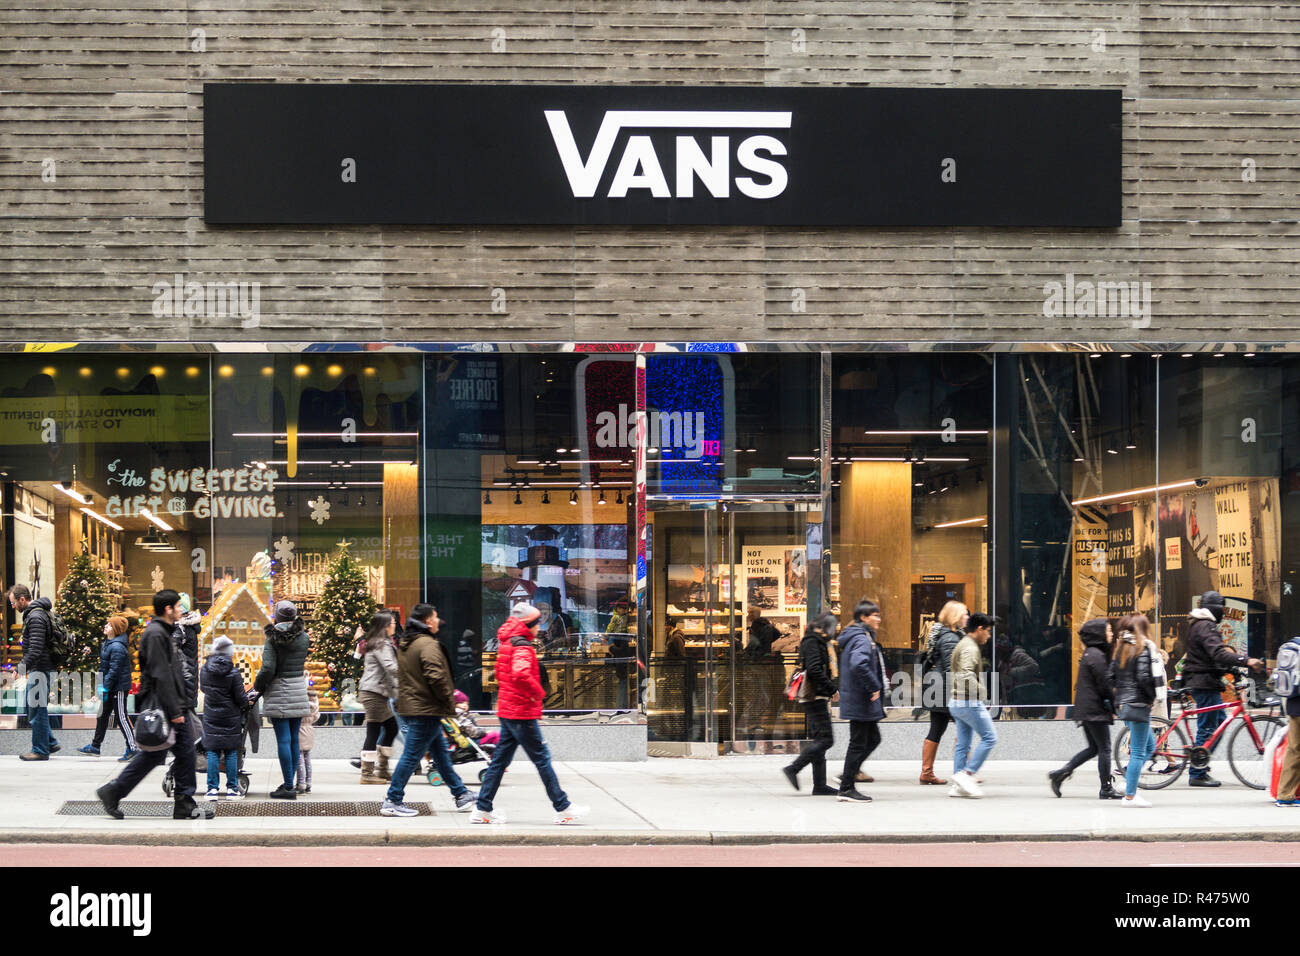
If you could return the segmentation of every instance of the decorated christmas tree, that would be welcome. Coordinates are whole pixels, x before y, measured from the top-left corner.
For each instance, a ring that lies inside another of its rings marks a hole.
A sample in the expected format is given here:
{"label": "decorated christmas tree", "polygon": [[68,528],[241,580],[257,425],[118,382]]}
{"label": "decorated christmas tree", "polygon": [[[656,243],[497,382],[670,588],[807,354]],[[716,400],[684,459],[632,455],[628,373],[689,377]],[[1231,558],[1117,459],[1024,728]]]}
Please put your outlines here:
{"label": "decorated christmas tree", "polygon": [[359,682],[363,663],[352,655],[356,645],[354,634],[357,627],[368,625],[378,606],[369,593],[365,569],[348,553],[348,542],[342,542],[329,567],[327,579],[316,602],[310,628],[312,639],[311,656],[325,663],[331,684],[329,688],[317,688],[323,694],[328,691],[336,701],[342,697],[345,681]]}
{"label": "decorated christmas tree", "polygon": [[115,611],[106,576],[94,564],[83,541],[82,551],[70,561],[67,574],[58,589],[55,611],[63,622],[67,633],[70,653],[66,669],[74,671],[96,671],[99,666],[99,649],[105,639],[103,631],[109,616]]}

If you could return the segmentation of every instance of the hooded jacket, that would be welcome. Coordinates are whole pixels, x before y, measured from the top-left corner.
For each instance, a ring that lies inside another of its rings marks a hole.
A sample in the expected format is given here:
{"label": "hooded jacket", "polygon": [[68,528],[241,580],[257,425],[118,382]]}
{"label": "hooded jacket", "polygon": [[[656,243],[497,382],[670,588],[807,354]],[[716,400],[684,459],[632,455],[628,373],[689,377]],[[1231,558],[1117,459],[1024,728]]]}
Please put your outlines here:
{"label": "hooded jacket", "polygon": [[52,604],[49,598],[41,597],[30,602],[22,612],[23,620],[22,637],[23,655],[21,663],[28,673],[37,672],[50,672],[53,668],[48,649],[48,641],[51,628],[50,614],[52,610]]}
{"label": "hooded jacket", "polygon": [[455,716],[454,691],[451,669],[441,645],[423,622],[412,619],[398,642],[398,676],[397,713],[404,717],[425,717],[446,718]]}
{"label": "hooded jacket", "polygon": [[1248,656],[1238,654],[1223,643],[1218,624],[1212,612],[1205,607],[1193,609],[1190,615],[1191,622],[1186,639],[1186,654],[1183,671],[1184,682],[1187,689],[1197,691],[1221,691],[1223,687],[1221,677],[1232,667],[1245,665]]}
{"label": "hooded jacket", "polygon": [[[840,718],[852,721],[878,721],[884,718],[884,701],[885,675],[883,661],[872,630],[861,622],[854,621],[839,636],[840,682]],[[870,699],[877,693],[881,695],[874,700]]]}
{"label": "hooded jacket", "polygon": [[1079,637],[1085,648],[1080,663],[1076,683],[1073,717],[1078,722],[1098,722],[1113,723],[1115,692],[1109,669],[1108,644],[1106,638],[1107,621],[1103,618],[1089,620],[1080,628]]}
{"label": "hooded jacket", "polygon": [[110,696],[120,692],[129,694],[132,684],[132,662],[126,633],[105,640],[101,646],[100,655],[100,672],[105,690]]}
{"label": "hooded jacket", "polygon": [[542,716],[545,694],[541,683],[539,667],[530,630],[522,621],[510,617],[497,631],[498,646],[496,669],[499,688],[497,706],[499,718],[515,720],[537,720]]}
{"label": "hooded jacket", "polygon": [[309,716],[311,709],[307,695],[304,665],[310,648],[310,638],[298,618],[287,631],[281,631],[268,624],[264,629],[266,640],[264,645],[262,665],[254,682],[254,688],[262,697],[262,714],[269,718],[300,718]]}
{"label": "hooded jacket", "polygon": [[139,711],[155,708],[162,710],[169,721],[185,715],[186,693],[182,660],[173,640],[173,625],[159,617],[154,617],[141,635],[139,652],[140,666],[140,698]]}
{"label": "hooded jacket", "polygon": [[811,629],[805,633],[800,646],[799,658],[814,699],[827,699],[833,696],[838,689],[830,668],[829,639],[824,633]]}
{"label": "hooded jacket", "polygon": [[221,751],[238,750],[242,744],[243,710],[247,703],[242,675],[229,656],[214,653],[208,657],[200,672],[200,683],[204,696],[204,708],[202,719],[204,745],[208,750]]}

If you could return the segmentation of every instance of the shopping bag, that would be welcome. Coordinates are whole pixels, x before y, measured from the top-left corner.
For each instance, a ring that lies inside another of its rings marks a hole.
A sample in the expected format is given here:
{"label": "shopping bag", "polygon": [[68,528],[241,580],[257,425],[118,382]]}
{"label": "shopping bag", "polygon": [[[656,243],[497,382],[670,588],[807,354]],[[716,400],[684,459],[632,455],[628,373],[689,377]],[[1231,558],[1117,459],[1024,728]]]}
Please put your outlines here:
{"label": "shopping bag", "polygon": [[1273,799],[1277,799],[1278,790],[1282,766],[1287,746],[1287,734],[1283,733],[1279,736],[1275,735],[1266,745],[1265,754],[1265,766],[1270,768],[1270,793]]}

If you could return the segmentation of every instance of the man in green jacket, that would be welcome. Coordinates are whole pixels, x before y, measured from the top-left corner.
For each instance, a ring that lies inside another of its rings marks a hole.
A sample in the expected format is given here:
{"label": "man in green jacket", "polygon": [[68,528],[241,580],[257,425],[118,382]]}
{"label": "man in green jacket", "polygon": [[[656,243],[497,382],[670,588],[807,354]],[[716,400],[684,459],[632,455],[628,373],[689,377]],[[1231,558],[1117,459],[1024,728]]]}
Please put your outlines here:
{"label": "man in green jacket", "polygon": [[473,809],[478,794],[469,790],[455,771],[448,753],[441,721],[455,716],[454,687],[450,663],[436,636],[440,623],[436,610],[429,604],[417,604],[412,610],[406,629],[398,643],[398,691],[397,712],[406,722],[406,735],[401,757],[393,773],[386,799],[380,810],[381,815],[408,817],[418,815],[418,810],[403,803],[405,785],[418,766],[425,753],[429,752],[454,799],[457,811],[468,812]]}

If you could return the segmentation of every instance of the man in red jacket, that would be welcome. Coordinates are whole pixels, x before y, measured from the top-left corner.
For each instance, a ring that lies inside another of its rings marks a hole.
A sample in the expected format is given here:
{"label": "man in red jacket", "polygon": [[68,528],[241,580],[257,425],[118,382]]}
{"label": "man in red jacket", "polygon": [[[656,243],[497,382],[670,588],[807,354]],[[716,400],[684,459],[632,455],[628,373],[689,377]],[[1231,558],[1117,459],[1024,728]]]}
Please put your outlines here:
{"label": "man in red jacket", "polygon": [[500,722],[500,739],[482,781],[471,823],[505,823],[504,815],[493,812],[492,801],[504,772],[518,748],[522,747],[535,766],[556,812],[555,824],[575,824],[588,813],[588,808],[572,804],[560,785],[551,766],[550,752],[541,735],[539,723],[544,696],[534,643],[537,637],[540,612],[530,604],[522,603],[514,606],[507,621],[498,629],[497,678],[499,688],[497,709]]}

